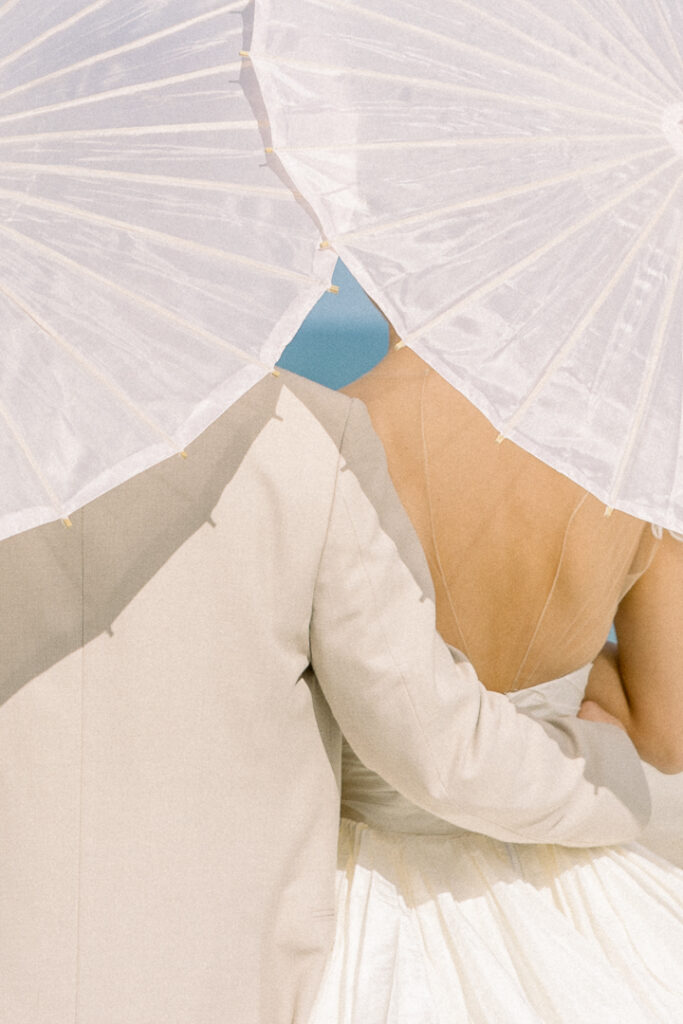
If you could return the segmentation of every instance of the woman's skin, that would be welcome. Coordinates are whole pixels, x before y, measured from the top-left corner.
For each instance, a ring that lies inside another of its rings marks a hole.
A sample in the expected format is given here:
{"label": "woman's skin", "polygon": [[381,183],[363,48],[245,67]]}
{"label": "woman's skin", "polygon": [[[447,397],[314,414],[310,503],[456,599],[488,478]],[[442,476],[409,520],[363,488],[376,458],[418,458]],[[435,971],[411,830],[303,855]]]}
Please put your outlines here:
{"label": "woman's skin", "polygon": [[[425,550],[435,586],[437,625],[446,640],[466,653],[486,687],[505,692],[559,677],[594,660],[581,717],[622,723],[645,759],[666,773],[683,770],[683,637],[677,626],[683,612],[683,546],[667,537],[657,542],[648,524],[618,511],[606,518],[604,506],[588,492],[509,441],[496,445],[496,431],[484,416],[410,349],[396,350],[393,331],[388,355],[373,370],[344,390],[364,401],[384,446],[392,479]],[[614,618],[618,639],[617,651],[604,643]]]}
{"label": "woman's skin", "polygon": [[586,697],[619,718],[626,728],[643,758],[666,773],[683,772],[683,631],[681,627],[683,616],[683,544],[665,533],[652,564],[622,599],[615,613],[616,644],[607,644],[596,661],[589,680]]}

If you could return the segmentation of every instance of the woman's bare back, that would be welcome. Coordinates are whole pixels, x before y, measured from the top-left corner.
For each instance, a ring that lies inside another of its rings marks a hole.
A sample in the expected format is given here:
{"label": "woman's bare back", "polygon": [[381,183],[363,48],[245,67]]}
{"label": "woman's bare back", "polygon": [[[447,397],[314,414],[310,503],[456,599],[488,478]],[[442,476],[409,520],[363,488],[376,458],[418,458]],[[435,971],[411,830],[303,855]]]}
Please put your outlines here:
{"label": "woman's bare back", "polygon": [[501,691],[517,689],[563,675],[591,661],[602,648],[620,598],[649,564],[657,543],[648,525],[619,511],[606,518],[604,505],[584,490],[511,442],[496,444],[496,431],[482,414],[409,349],[393,350],[376,368],[345,390],[366,403],[375,428],[384,444],[392,478],[423,545],[435,585],[438,628],[446,640],[469,656],[485,686]]}

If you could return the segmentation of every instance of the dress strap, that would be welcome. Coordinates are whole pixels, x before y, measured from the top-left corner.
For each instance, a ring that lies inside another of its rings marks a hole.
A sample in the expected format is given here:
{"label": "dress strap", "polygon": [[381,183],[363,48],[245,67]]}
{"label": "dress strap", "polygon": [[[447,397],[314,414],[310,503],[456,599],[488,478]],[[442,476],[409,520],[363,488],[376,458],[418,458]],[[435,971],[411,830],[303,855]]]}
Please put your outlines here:
{"label": "dress strap", "polygon": [[[658,540],[663,538],[663,527],[657,524],[651,523],[651,529],[653,534]],[[674,531],[669,529],[667,531],[672,538],[678,542],[683,542],[683,534]]]}

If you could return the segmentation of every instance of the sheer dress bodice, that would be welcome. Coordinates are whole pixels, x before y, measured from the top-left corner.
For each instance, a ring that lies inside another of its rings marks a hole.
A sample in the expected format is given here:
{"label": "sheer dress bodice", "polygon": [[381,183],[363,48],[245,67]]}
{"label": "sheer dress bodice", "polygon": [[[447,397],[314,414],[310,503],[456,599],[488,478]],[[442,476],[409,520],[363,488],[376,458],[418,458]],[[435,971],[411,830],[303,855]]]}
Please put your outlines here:
{"label": "sheer dress bodice", "polygon": [[444,638],[467,655],[486,687],[507,692],[563,676],[594,659],[606,640],[619,600],[650,563],[658,543],[648,524],[618,511],[606,517],[604,505],[573,482],[511,442],[496,444],[496,431],[485,417],[408,348],[391,354],[346,391],[364,401],[385,449],[392,479],[425,550],[435,588],[437,625]]}

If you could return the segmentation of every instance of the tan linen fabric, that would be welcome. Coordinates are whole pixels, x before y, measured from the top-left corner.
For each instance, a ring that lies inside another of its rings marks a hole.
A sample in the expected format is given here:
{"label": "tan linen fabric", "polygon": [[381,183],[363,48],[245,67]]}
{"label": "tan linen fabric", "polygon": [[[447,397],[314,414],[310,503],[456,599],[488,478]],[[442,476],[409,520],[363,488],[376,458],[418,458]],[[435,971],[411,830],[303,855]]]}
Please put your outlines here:
{"label": "tan linen fabric", "polygon": [[505,839],[585,845],[631,839],[648,816],[648,797],[639,761],[627,738],[617,729],[566,718],[541,726],[481,687],[467,661],[451,654],[435,632],[433,589],[420,545],[390,483],[383,452],[361,404],[287,374],[263,380],[191,446],[188,459],[171,458],[82,509],[70,530],[53,523],[0,544],[0,1010],[1,1024],[304,1024],[332,936],[333,888],[339,808],[340,727],[366,763],[412,800],[464,827]]}

